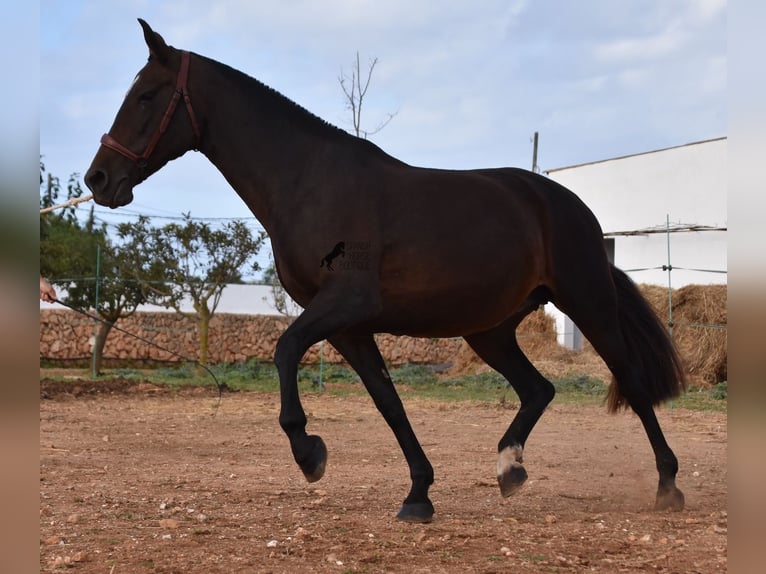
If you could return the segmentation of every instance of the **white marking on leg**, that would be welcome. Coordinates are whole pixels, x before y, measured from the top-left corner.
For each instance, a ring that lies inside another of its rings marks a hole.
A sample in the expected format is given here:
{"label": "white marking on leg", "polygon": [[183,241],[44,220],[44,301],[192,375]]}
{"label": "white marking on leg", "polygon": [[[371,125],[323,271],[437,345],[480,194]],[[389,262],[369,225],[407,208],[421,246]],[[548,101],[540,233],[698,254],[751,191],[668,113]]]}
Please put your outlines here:
{"label": "white marking on leg", "polygon": [[499,453],[497,465],[497,474],[498,478],[506,475],[514,467],[518,467],[522,466],[523,458],[523,447],[519,445],[515,445],[513,446],[506,447]]}

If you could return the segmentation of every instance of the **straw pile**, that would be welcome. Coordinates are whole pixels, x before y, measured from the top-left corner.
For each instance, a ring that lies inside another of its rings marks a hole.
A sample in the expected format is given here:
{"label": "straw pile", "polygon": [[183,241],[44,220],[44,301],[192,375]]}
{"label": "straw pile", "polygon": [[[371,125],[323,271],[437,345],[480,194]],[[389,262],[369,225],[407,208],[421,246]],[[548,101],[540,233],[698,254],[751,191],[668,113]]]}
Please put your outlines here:
{"label": "straw pile", "polygon": [[[689,285],[672,292],[673,310],[673,338],[690,376],[690,386],[708,387],[727,379],[727,285]],[[555,325],[552,318],[540,310],[525,318],[517,331],[520,347],[545,377],[556,379],[571,375],[586,374],[606,382],[612,378],[606,366],[587,341],[580,352],[571,351],[560,346],[556,340]],[[488,366],[476,356],[467,344],[463,342],[450,374],[476,373],[489,370]],[[668,288],[651,285],[641,285],[640,289],[665,324],[668,319]]]}
{"label": "straw pile", "polygon": [[[689,285],[672,291],[672,301],[673,339],[689,373],[691,385],[708,386],[727,380],[727,285]],[[642,292],[664,322],[668,322],[668,289],[655,286],[641,285]]]}
{"label": "straw pile", "polygon": [[[581,352],[569,350],[558,344],[554,318],[546,313],[542,308],[528,315],[517,329],[517,339],[522,350],[539,371],[547,378],[559,379],[571,374],[579,375],[587,374],[605,381],[610,381],[609,371],[599,356],[590,348]],[[464,341],[448,374],[455,375],[485,372],[491,370],[472,350]]]}

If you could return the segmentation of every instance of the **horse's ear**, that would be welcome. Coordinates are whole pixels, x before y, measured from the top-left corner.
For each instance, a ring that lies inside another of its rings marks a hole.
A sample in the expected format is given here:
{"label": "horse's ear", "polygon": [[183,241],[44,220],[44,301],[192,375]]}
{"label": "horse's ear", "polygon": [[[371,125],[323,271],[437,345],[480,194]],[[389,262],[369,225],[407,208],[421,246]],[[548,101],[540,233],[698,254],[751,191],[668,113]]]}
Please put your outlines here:
{"label": "horse's ear", "polygon": [[145,40],[150,52],[150,56],[157,59],[161,63],[167,63],[170,53],[170,49],[167,45],[162,37],[157,33],[153,31],[147,22],[139,18],[138,20],[143,30]]}

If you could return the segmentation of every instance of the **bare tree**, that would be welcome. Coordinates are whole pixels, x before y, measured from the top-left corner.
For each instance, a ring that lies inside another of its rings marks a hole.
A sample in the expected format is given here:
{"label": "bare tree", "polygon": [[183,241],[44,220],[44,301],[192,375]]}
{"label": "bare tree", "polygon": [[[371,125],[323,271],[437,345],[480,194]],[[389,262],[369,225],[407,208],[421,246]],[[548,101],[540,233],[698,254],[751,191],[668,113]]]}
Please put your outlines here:
{"label": "bare tree", "polygon": [[357,50],[355,62],[352,65],[351,77],[347,76],[341,69],[341,74],[338,79],[345,96],[346,104],[347,108],[351,111],[355,136],[366,138],[379,132],[389,123],[398,112],[391,113],[387,113],[388,117],[372,130],[363,130],[361,124],[362,106],[369,87],[373,71],[378,62],[377,56],[371,60],[367,70],[366,79],[362,82],[362,77],[359,53]]}

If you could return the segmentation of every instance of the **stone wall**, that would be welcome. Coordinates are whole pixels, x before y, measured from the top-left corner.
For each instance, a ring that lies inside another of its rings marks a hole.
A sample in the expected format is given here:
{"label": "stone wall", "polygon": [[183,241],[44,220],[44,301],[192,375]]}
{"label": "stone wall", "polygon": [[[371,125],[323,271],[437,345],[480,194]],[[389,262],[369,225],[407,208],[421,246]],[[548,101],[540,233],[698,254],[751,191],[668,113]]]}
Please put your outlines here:
{"label": "stone wall", "polygon": [[[277,340],[289,323],[289,319],[279,316],[216,314],[211,321],[209,340],[209,363],[239,362],[254,358],[266,362],[272,361]],[[66,362],[91,358],[96,322],[69,310],[40,310],[40,359]],[[186,357],[197,359],[198,350],[196,321],[176,313],[137,313],[118,322],[116,326],[126,331]],[[442,364],[452,362],[460,347],[461,339],[438,339],[399,337],[384,334],[375,336],[381,352],[390,365],[410,363]],[[179,358],[152,345],[113,329],[108,337],[103,355],[106,361],[112,360],[122,362],[178,362]],[[342,358],[329,343],[321,351],[325,362],[341,362]],[[307,352],[303,362],[311,363],[320,362],[320,347],[318,343]]]}

